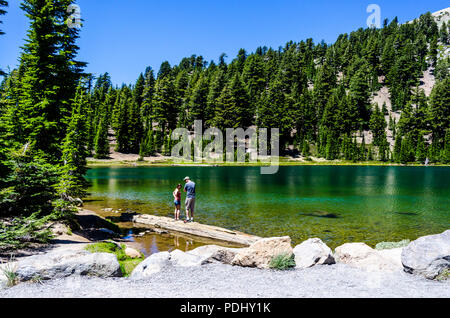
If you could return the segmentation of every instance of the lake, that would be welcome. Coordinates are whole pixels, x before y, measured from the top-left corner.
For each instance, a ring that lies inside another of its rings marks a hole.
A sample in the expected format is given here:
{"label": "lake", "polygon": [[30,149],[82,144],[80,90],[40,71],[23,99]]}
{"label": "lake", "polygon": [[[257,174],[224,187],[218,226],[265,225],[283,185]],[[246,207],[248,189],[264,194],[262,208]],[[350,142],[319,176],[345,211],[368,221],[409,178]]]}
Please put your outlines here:
{"label": "lake", "polygon": [[92,183],[86,207],[98,211],[102,208],[129,209],[137,212],[173,217],[173,201],[172,192],[178,183],[182,183],[184,177],[189,176],[197,185],[196,221],[266,237],[290,235],[295,245],[311,237],[319,237],[332,248],[347,242],[364,242],[372,246],[381,241],[399,241],[405,239],[415,239],[421,236],[440,233],[450,228],[450,168],[446,167],[300,166],[280,167],[279,173],[274,175],[260,175],[260,167],[98,167],[89,170],[87,178]]}

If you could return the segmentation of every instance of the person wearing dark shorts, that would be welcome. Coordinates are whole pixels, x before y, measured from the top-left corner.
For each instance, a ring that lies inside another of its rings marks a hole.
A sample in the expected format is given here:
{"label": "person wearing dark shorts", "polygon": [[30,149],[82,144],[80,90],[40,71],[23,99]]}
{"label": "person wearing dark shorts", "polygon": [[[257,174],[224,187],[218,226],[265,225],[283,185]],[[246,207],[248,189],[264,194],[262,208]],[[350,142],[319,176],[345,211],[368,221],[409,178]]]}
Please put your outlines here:
{"label": "person wearing dark shorts", "polygon": [[174,191],[173,193],[175,208],[175,213],[174,211],[175,216],[175,220],[180,220],[181,201],[181,190],[182,186],[183,185],[179,184],[178,185]]}
{"label": "person wearing dark shorts", "polygon": [[194,222],[195,199],[195,196],[196,185],[195,183],[191,181],[189,177],[186,177],[184,180],[186,183],[183,191],[187,193],[186,198],[185,204],[186,208],[186,218],[185,223],[190,222]]}

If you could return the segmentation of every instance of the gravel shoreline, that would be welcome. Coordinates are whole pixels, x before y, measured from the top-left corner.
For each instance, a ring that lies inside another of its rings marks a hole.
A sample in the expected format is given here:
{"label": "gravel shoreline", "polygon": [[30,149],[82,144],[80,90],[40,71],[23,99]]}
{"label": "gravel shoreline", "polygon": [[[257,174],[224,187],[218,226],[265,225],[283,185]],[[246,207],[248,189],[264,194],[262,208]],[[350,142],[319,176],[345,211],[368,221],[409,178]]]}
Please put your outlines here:
{"label": "gravel shoreline", "polygon": [[367,272],[342,264],[327,266],[318,266],[303,270],[278,271],[236,267],[220,264],[211,264],[199,267],[176,267],[170,266],[146,280],[133,280],[126,278],[112,278],[106,279],[87,277],[72,277],[40,283],[23,283],[8,289],[0,290],[0,298],[184,298],[188,296],[194,298],[404,298],[450,298],[450,281],[440,282],[427,280],[421,277],[411,275],[400,271],[392,273],[376,272]]}

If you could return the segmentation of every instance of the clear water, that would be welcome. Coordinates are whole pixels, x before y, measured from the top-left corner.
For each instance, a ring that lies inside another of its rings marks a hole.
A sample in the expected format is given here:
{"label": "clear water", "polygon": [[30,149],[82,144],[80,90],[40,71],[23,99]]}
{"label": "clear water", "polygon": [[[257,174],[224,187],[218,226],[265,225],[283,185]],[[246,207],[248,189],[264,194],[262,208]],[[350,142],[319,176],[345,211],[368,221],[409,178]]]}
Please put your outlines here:
{"label": "clear water", "polygon": [[173,216],[173,201],[172,192],[185,176],[190,176],[197,186],[196,221],[219,226],[265,237],[288,235],[297,243],[312,237],[319,237],[332,247],[349,242],[365,242],[371,245],[384,241],[397,241],[405,239],[415,239],[420,236],[439,233],[450,228],[450,167],[378,167],[330,166],[298,166],[294,167],[281,167],[277,175],[260,175],[259,167],[100,167],[89,170],[87,177],[92,183],[88,206],[130,209],[138,212],[166,216]]}

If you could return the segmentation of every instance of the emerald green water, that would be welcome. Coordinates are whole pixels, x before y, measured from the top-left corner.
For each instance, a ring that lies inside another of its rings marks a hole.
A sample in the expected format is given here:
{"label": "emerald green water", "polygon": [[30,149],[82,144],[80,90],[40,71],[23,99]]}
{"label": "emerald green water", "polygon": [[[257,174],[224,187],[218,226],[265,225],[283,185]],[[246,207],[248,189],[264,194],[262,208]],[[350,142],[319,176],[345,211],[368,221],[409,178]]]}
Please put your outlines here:
{"label": "emerald green water", "polygon": [[420,236],[439,233],[450,228],[450,167],[405,167],[297,166],[293,167],[280,167],[279,173],[274,175],[260,175],[259,167],[135,167],[131,168],[101,167],[89,170],[87,177],[92,183],[89,205],[127,209],[139,212],[164,216],[173,216],[173,201],[172,192],[185,176],[190,176],[197,186],[196,221],[219,226],[261,236],[273,236],[290,235],[295,244],[312,237],[319,237],[332,247],[349,242],[365,242],[372,245],[382,241],[396,241],[404,239],[415,239]]}

